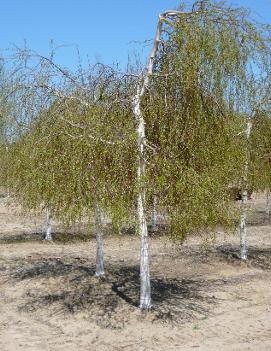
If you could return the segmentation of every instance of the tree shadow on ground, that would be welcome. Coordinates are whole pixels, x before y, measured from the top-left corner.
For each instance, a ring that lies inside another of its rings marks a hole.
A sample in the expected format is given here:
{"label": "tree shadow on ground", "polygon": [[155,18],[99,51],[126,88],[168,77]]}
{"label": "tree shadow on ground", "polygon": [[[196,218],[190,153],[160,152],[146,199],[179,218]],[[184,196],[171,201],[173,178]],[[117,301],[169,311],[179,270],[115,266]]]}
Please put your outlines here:
{"label": "tree shadow on ground", "polygon": [[[27,284],[28,289],[25,293],[23,302],[19,307],[20,311],[31,312],[46,308],[46,313],[74,313],[82,311],[92,320],[102,327],[121,328],[134,316],[138,315],[139,295],[140,287],[138,266],[133,265],[124,267],[119,265],[111,265],[106,272],[106,276],[101,279],[97,279],[94,274],[94,266],[90,267],[83,265],[51,259],[52,260],[35,261],[21,267],[10,275],[16,283],[27,279],[31,280]],[[211,292],[234,282],[224,280],[178,279],[169,279],[153,274],[151,283],[153,304],[152,309],[148,316],[151,316],[152,322],[181,323],[198,318],[205,318],[214,304],[218,303],[217,299],[213,297]],[[49,278],[50,284],[45,283]]]}
{"label": "tree shadow on ground", "polygon": [[60,259],[56,259],[52,258],[53,259],[46,259],[39,261],[32,262],[27,265],[22,266],[16,269],[16,271],[12,275],[12,277],[18,280],[22,280],[34,278],[53,278],[65,276],[69,276],[72,272],[76,270],[80,272],[81,271],[90,275],[92,275],[95,273],[94,269],[83,266],[77,265],[76,266],[70,263],[63,263]]}
{"label": "tree shadow on ground", "polygon": [[[152,298],[152,308],[154,320],[183,322],[197,317],[202,317],[206,315],[210,309],[210,305],[216,302],[213,297],[210,297],[207,293],[207,281],[196,279],[170,279],[158,277],[154,275],[151,280]],[[138,306],[139,302],[140,281],[139,280],[139,268],[135,266],[133,267],[121,267],[114,272],[114,281],[112,281],[112,290],[116,292],[117,295],[128,303],[134,306]]]}
{"label": "tree shadow on ground", "polygon": [[[248,249],[248,258],[247,263],[250,264],[256,268],[260,268],[264,270],[270,270],[271,268],[271,247],[264,248],[250,247]],[[229,245],[222,245],[217,248],[217,253],[228,261],[232,262],[236,261],[241,263],[240,256],[240,248],[238,247],[233,246]]]}
{"label": "tree shadow on ground", "polygon": [[[41,242],[44,241],[45,235],[44,233],[40,232],[32,232],[28,233],[22,233],[15,235],[5,235],[0,237],[0,244],[12,244],[30,242],[37,241]],[[53,241],[51,242],[58,243],[67,244],[69,243],[82,242],[88,241],[94,237],[89,234],[90,233],[79,232],[73,233],[57,231],[52,233]]]}
{"label": "tree shadow on ground", "polygon": [[270,225],[271,223],[271,216],[268,216],[265,210],[263,209],[254,209],[250,211],[249,211],[248,215],[247,224],[250,226],[261,226]]}
{"label": "tree shadow on ground", "polygon": [[39,241],[43,240],[44,236],[42,233],[34,232],[30,232],[32,233],[22,233],[14,235],[6,234],[8,235],[1,235],[0,240],[0,244],[7,244],[22,243],[30,241]]}
{"label": "tree shadow on ground", "polygon": [[[81,225],[79,230],[76,228],[72,228],[66,229],[60,228],[57,230],[52,232],[53,243],[60,244],[66,244],[80,242],[84,242],[92,240],[95,238],[95,232],[94,227]],[[0,236],[0,244],[12,244],[30,242],[45,242],[45,232],[25,232],[14,235],[15,234],[6,234]],[[167,229],[165,224],[158,226],[158,230],[155,232],[150,231],[150,236],[160,237],[165,235]],[[121,235],[126,236],[136,236],[136,229],[133,227],[125,227],[121,229]],[[104,237],[110,237],[114,232],[111,224],[105,224],[103,231]]]}

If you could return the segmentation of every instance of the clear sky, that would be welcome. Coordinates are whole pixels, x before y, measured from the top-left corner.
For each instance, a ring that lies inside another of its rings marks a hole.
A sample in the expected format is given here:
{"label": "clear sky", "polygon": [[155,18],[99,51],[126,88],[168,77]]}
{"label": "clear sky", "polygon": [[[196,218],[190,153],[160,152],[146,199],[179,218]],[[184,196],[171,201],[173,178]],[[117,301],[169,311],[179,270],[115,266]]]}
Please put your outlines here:
{"label": "clear sky", "polygon": [[[86,56],[91,63],[99,61],[109,64],[119,62],[123,67],[127,61],[128,53],[138,52],[144,56],[147,50],[142,43],[153,38],[159,13],[167,9],[177,8],[179,0],[0,0],[0,49],[5,49],[10,47],[14,44],[20,47],[24,46],[25,39],[28,47],[45,55],[49,53],[50,39],[54,40],[55,45],[72,45],[58,50],[57,62],[72,69],[77,63],[76,45],[78,47],[84,63],[86,63]],[[229,2],[233,5],[249,7],[256,13],[256,19],[266,23],[271,23],[271,0],[236,0]]]}

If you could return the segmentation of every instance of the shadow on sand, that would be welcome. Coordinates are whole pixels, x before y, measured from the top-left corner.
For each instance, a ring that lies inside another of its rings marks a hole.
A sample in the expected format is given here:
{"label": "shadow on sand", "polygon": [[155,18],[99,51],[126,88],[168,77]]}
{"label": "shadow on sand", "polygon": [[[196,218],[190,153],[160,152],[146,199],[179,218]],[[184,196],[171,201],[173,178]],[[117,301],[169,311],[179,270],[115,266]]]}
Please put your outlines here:
{"label": "shadow on sand", "polygon": [[[29,281],[27,285],[29,289],[25,295],[25,301],[19,307],[20,311],[31,312],[46,308],[48,313],[74,313],[83,311],[101,327],[121,328],[129,321],[132,314],[138,315],[139,293],[140,287],[138,266],[128,266],[112,265],[107,269],[105,278],[99,279],[95,277],[94,267],[90,267],[74,263],[66,263],[59,259],[49,259],[51,260],[36,261],[22,266],[11,274],[14,283],[28,279]],[[206,318],[212,305],[216,304],[219,300],[212,296],[212,291],[222,288],[227,284],[235,284],[236,281],[213,279],[208,280],[194,279],[166,279],[154,275],[151,282],[152,288],[152,298],[153,306],[148,318],[151,316],[152,322],[158,321],[163,322],[176,322],[180,323],[197,318]],[[50,277],[50,284],[47,283]]]}
{"label": "shadow on sand", "polygon": [[[29,233],[22,233],[15,235],[4,235],[0,237],[0,244],[12,244],[37,241],[41,242],[45,239],[45,234],[41,232],[33,232]],[[88,233],[80,232],[74,233],[64,232],[59,231],[59,232],[52,232],[53,242],[65,244],[66,243],[72,243],[84,241],[88,241],[94,237]]]}
{"label": "shadow on sand", "polygon": [[[271,247],[264,248],[250,247],[248,249],[248,258],[247,263],[255,267],[256,268],[260,268],[264,270],[270,270],[271,268]],[[217,251],[218,255],[222,255],[221,256],[229,261],[237,261],[241,263],[240,258],[240,251],[239,247],[228,245],[218,246]]]}

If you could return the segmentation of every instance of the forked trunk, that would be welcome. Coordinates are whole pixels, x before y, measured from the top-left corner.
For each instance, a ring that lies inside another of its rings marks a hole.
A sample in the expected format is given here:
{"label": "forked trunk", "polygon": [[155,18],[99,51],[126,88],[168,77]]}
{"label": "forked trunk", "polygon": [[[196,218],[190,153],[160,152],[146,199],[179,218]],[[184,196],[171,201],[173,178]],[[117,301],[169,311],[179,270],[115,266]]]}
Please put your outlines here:
{"label": "forked trunk", "polygon": [[52,241],[52,234],[51,217],[51,212],[50,208],[46,208],[46,231],[45,240],[50,241]]}
{"label": "forked trunk", "polygon": [[97,202],[95,209],[95,215],[96,235],[96,269],[95,273],[96,277],[100,277],[104,276],[104,262],[103,241],[102,229],[103,225],[103,217],[101,209],[98,203]]}

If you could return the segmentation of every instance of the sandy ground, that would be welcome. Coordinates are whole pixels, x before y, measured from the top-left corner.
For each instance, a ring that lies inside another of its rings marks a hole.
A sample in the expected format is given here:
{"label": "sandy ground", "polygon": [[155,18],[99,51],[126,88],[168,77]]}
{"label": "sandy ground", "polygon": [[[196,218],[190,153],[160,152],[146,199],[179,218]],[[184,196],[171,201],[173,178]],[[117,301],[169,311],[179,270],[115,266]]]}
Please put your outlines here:
{"label": "sandy ground", "polygon": [[232,235],[219,232],[214,243],[206,248],[197,238],[191,237],[182,247],[178,247],[162,237],[151,237],[151,263],[153,310],[146,314],[140,313],[137,307],[139,294],[138,263],[139,239],[133,236],[117,237],[107,236],[105,242],[106,277],[102,280],[94,278],[95,256],[95,241],[82,233],[79,240],[70,232],[68,238],[57,228],[54,243],[50,244],[42,241],[42,218],[21,216],[16,206],[8,207],[6,198],[0,198],[0,351],[49,351],[125,350],[129,351],[174,350],[230,351],[241,350],[271,351],[271,222],[264,213],[264,197],[259,196],[251,201],[251,208],[249,232],[249,261],[242,264],[238,258],[238,234]]}

